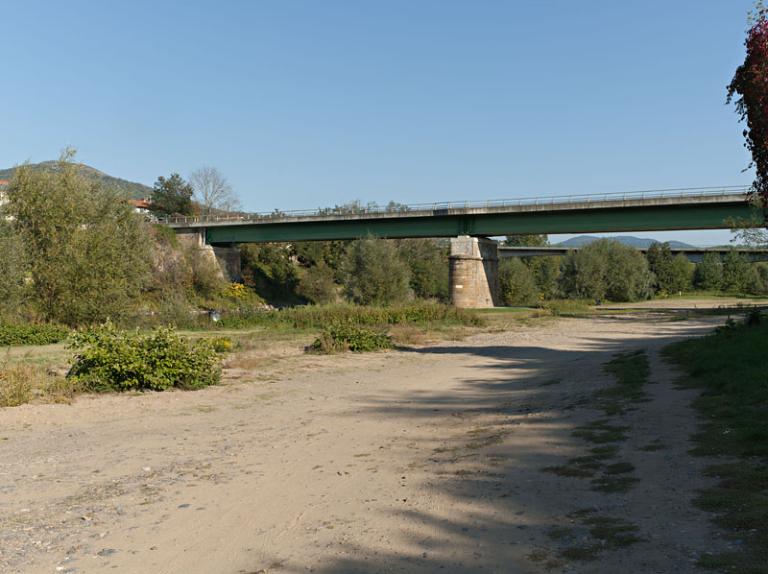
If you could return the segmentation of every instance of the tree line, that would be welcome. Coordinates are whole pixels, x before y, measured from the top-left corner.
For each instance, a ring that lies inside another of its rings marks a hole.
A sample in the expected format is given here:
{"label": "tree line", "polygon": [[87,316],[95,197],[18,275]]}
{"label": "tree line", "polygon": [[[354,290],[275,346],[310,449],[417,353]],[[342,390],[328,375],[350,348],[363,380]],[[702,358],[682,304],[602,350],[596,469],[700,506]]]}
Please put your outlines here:
{"label": "tree line", "polygon": [[[38,170],[25,165],[17,169],[6,194],[7,200],[0,215],[0,321],[45,321],[73,325],[92,324],[107,320],[138,324],[148,321],[184,325],[206,308],[236,313],[271,306],[349,302],[362,305],[387,305],[420,299],[448,302],[448,244],[445,240],[364,238],[360,240],[241,245],[243,284],[234,285],[226,281],[210,252],[181,244],[172,229],[154,224],[135,212],[120,193],[86,177],[70,155],[64,155],[55,170]],[[673,256],[666,244],[655,244],[645,256],[636,250],[611,240],[602,240],[564,257],[533,257],[501,261],[499,275],[505,305],[535,305],[546,299],[565,298],[628,301],[698,289],[768,295],[768,263],[751,264],[735,251],[723,258],[709,253],[700,264],[694,265],[681,256]],[[155,200],[169,214],[189,208],[169,200],[181,197],[192,202],[193,186],[175,174],[157,180]],[[546,242],[545,236],[508,237],[508,242]],[[211,204],[196,209],[220,209],[223,204],[213,196]],[[347,209],[359,209],[357,202]]]}
{"label": "tree line", "polygon": [[[700,263],[693,264],[682,254],[673,255],[667,243],[653,243],[645,255],[638,250],[611,239],[601,239],[565,256],[551,257],[526,257],[503,260],[500,265],[500,279],[503,302],[508,305],[531,305],[547,299],[568,298],[625,302],[672,295],[696,290],[737,294],[768,295],[768,262],[751,263],[743,254],[733,250],[722,257],[717,253],[706,253]],[[546,238],[510,237],[507,242],[518,245],[523,241],[546,242]]]}

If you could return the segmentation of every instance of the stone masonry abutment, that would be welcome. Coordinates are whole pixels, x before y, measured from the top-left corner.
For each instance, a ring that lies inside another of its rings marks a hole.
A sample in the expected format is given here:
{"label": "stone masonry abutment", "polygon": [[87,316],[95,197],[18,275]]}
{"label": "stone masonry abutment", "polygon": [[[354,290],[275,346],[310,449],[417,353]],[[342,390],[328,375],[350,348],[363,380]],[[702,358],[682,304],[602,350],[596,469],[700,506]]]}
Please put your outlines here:
{"label": "stone masonry abutment", "polygon": [[223,278],[231,282],[241,282],[242,278],[241,259],[239,247],[235,245],[213,246],[207,244],[205,240],[205,228],[196,228],[188,230],[177,229],[176,234],[181,244],[187,247],[200,250],[201,254],[217,266]]}

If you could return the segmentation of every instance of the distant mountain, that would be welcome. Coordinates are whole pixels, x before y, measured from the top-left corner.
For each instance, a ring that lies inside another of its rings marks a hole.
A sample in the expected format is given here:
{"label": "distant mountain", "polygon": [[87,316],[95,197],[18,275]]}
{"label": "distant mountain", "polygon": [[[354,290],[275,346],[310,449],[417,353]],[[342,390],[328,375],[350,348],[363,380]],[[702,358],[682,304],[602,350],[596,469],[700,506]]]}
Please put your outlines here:
{"label": "distant mountain", "polygon": [[[646,238],[640,238],[632,236],[616,236],[608,238],[617,241],[623,244],[636,248],[647,248],[654,243],[659,241],[654,239]],[[572,247],[576,248],[585,246],[600,239],[599,237],[587,235],[581,235],[556,244],[561,247]],[[670,248],[674,248],[683,249],[692,247],[691,245],[678,241],[669,241]]]}
{"label": "distant mountain", "polygon": [[[84,164],[79,164],[85,176],[101,183],[106,187],[117,190],[130,198],[137,199],[149,197],[152,191],[151,187],[142,184],[111,176],[94,168]],[[47,161],[34,164],[29,164],[32,169],[49,169],[54,170],[58,169],[58,162],[54,161]],[[0,179],[11,179],[17,167],[0,169]]]}

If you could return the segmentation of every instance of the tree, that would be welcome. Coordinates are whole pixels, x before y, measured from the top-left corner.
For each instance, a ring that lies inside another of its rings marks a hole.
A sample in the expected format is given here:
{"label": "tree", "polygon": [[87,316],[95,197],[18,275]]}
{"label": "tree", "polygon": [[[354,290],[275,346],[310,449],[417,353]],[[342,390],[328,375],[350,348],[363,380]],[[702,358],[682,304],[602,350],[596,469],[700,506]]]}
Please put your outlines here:
{"label": "tree", "polygon": [[544,299],[551,299],[557,296],[562,263],[562,257],[548,256],[522,258],[532,273],[539,295]]}
{"label": "tree", "polygon": [[709,252],[704,255],[702,260],[696,267],[695,278],[695,282],[698,287],[704,290],[711,291],[717,291],[722,287],[723,279],[723,264],[719,253]]}
{"label": "tree", "polygon": [[364,305],[387,305],[403,301],[409,298],[411,293],[409,285],[410,273],[407,265],[402,261],[393,242],[383,239],[369,237],[352,242],[348,248],[342,265],[346,292],[349,298],[356,303]]}
{"label": "tree", "polygon": [[743,64],[739,66],[729,86],[727,99],[729,103],[738,95],[735,105],[741,121],[747,120],[747,127],[744,131],[745,145],[751,153],[756,173],[753,189],[757,197],[764,202],[768,199],[768,112],[768,39],[768,10],[760,0],[750,16],[750,25],[745,42],[746,54]]}
{"label": "tree", "polygon": [[695,269],[695,265],[688,260],[686,256],[680,253],[672,259],[670,271],[670,280],[667,287],[668,293],[680,293],[690,290],[692,286]]}
{"label": "tree", "polygon": [[509,258],[502,261],[499,266],[499,280],[502,300],[505,305],[510,306],[527,306],[536,304],[538,302],[537,287],[532,273],[528,266],[519,258]]}
{"label": "tree", "polygon": [[256,293],[272,304],[283,305],[302,302],[296,292],[299,280],[297,269],[292,260],[292,252],[290,246],[284,243],[264,243],[262,244],[246,244],[241,247],[241,259],[244,278],[254,289]]}
{"label": "tree", "polygon": [[723,277],[722,288],[727,291],[738,293],[745,293],[750,277],[750,264],[746,257],[734,250],[730,250],[723,261]]}
{"label": "tree", "polygon": [[24,280],[27,268],[24,246],[21,236],[16,232],[0,210],[0,319],[18,314],[24,293]]}
{"label": "tree", "polygon": [[449,298],[449,278],[448,247],[439,245],[434,239],[405,239],[397,242],[397,246],[400,256],[410,269],[410,286],[416,296],[425,299],[435,299],[446,302]]}
{"label": "tree", "polygon": [[758,262],[751,266],[749,283],[748,284],[747,289],[750,294],[757,295],[764,295],[768,294],[768,263],[764,262]]}
{"label": "tree", "polygon": [[194,198],[200,206],[201,214],[206,215],[217,211],[230,212],[240,209],[240,202],[226,178],[214,167],[205,166],[191,173],[189,183],[193,190]]}
{"label": "tree", "polygon": [[314,241],[296,242],[291,245],[292,254],[298,261],[302,265],[306,267],[323,264],[327,265],[334,272],[334,280],[339,284],[343,279],[341,269],[342,262],[344,258],[349,241],[336,240],[338,241]]}
{"label": "tree", "polygon": [[32,300],[45,319],[57,321],[72,325],[104,321],[108,318],[120,319],[133,310],[135,302],[147,278],[150,255],[149,235],[145,224],[120,194],[84,176],[81,167],[73,162],[74,151],[66,149],[54,169],[33,169],[25,165],[17,169],[8,189],[9,209],[14,218],[14,224],[24,243],[29,262]]}
{"label": "tree", "polygon": [[161,175],[155,182],[151,196],[151,209],[159,214],[163,216],[180,215],[192,215],[194,210],[192,201],[193,189],[178,173],[173,173],[167,179]]}
{"label": "tree", "polygon": [[650,294],[652,277],[645,257],[637,250],[613,240],[602,239],[592,243],[578,251],[571,251],[564,262],[561,280],[561,289],[568,296],[601,300],[607,298],[614,301],[630,301],[647,298]]}
{"label": "tree", "polygon": [[336,302],[338,298],[338,291],[337,286],[334,280],[334,271],[323,262],[321,262],[305,270],[300,277],[297,289],[297,293],[312,303],[319,304],[328,304]]}
{"label": "tree", "polygon": [[509,246],[532,247],[546,246],[549,245],[548,235],[544,234],[530,234],[526,235],[507,235],[504,245]]}
{"label": "tree", "polygon": [[646,254],[649,268],[654,276],[653,285],[657,292],[661,292],[667,294],[675,291],[672,285],[674,281],[674,276],[673,263],[674,257],[671,252],[669,243],[664,243],[654,242],[649,248]]}

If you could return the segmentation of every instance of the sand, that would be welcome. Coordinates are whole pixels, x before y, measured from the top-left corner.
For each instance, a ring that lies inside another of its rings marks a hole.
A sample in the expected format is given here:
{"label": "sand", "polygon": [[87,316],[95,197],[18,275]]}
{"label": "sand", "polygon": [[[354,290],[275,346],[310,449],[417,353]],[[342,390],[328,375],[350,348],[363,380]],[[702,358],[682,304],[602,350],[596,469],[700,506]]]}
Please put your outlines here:
{"label": "sand", "polygon": [[[327,357],[287,357],[267,372],[238,373],[243,380],[200,391],[80,398],[71,405],[30,405],[0,410],[0,573],[275,573],[474,572],[693,573],[698,556],[727,546],[704,513],[690,504],[696,490],[711,483],[700,472],[709,461],[687,455],[697,418],[689,406],[695,391],[675,389],[676,374],[659,356],[659,348],[679,338],[704,334],[723,318],[674,321],[646,316],[560,320],[509,332],[481,334],[463,341],[404,351]],[[637,481],[627,493],[594,492],[589,479],[559,475],[541,470],[585,453],[592,445],[570,434],[575,427],[602,417],[590,395],[613,381],[601,368],[617,351],[645,349],[652,365],[649,399],[615,421],[630,428],[618,456],[634,465]],[[640,542],[621,548],[600,548],[589,562],[563,558],[563,550],[595,543],[579,516],[615,517],[635,525]],[[656,440],[663,449],[642,450]]]}

